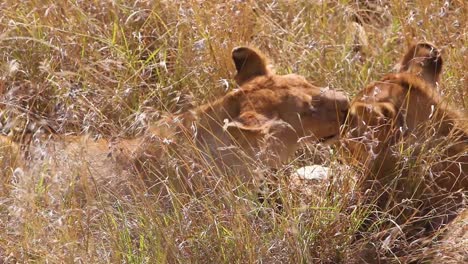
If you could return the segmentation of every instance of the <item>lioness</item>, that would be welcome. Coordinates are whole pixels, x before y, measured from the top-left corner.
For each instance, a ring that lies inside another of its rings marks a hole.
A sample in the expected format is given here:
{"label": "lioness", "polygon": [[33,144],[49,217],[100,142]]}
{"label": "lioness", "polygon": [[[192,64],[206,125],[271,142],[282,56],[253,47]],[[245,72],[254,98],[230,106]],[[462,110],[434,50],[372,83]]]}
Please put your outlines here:
{"label": "lioness", "polygon": [[346,144],[353,153],[351,157],[367,167],[372,175],[383,184],[392,178],[398,167],[398,160],[403,151],[394,148],[399,147],[411,148],[411,158],[430,150],[437,151],[432,157],[436,160],[427,160],[426,172],[431,173],[435,184],[439,187],[449,191],[454,191],[468,188],[468,153],[468,130],[466,126],[466,117],[451,108],[441,97],[436,90],[442,67],[442,59],[438,50],[429,43],[420,43],[411,47],[402,60],[399,73],[387,75],[377,82],[371,84],[357,94],[350,107],[348,138]]}
{"label": "lioness", "polygon": [[400,72],[395,74],[390,74],[364,88],[353,100],[350,108],[348,138],[346,144],[353,153],[352,158],[369,168],[378,180],[383,180],[398,168],[397,163],[398,156],[393,148],[402,144],[407,147],[413,146],[412,156],[437,147],[443,152],[435,153],[444,158],[431,162],[430,171],[434,176],[435,183],[441,187],[451,191],[467,188],[467,148],[468,130],[466,126],[466,117],[454,110],[444,102],[436,90],[442,67],[442,59],[438,50],[429,43],[420,43],[411,47],[402,60]]}
{"label": "lioness", "polygon": [[[190,185],[197,181],[207,181],[206,174],[223,174],[229,171],[234,172],[247,182],[252,174],[248,165],[259,160],[270,166],[277,166],[291,156],[299,145],[299,139],[309,137],[319,141],[326,141],[337,137],[348,110],[349,103],[347,98],[343,93],[319,88],[308,82],[304,77],[293,74],[285,75],[276,75],[268,66],[268,62],[264,55],[251,47],[240,47],[232,50],[232,56],[237,72],[235,79],[240,88],[230,92],[220,99],[179,115],[166,117],[151,125],[143,136],[131,139],[120,139],[116,140],[104,139],[94,140],[86,136],[65,136],[53,135],[50,141],[40,149],[45,150],[46,155],[54,156],[54,162],[61,162],[48,168],[65,171],[76,171],[80,177],[85,174],[107,182],[120,181],[116,175],[121,175],[134,168],[136,173],[150,186],[165,184],[170,176],[170,165],[179,173],[177,177],[186,178]],[[65,168],[74,162],[87,165],[86,170]],[[43,151],[33,151],[33,158],[43,155]],[[198,164],[204,164],[201,170]]]}
{"label": "lioness", "polygon": [[[464,115],[452,109],[437,92],[437,88],[442,68],[442,58],[439,50],[429,43],[419,43],[412,46],[403,57],[398,73],[385,75],[382,79],[367,86],[351,102],[344,143],[347,159],[364,170],[361,182],[362,193],[366,193],[368,199],[389,216],[394,218],[391,225],[398,224],[406,233],[407,239],[416,233],[423,233],[437,229],[452,219],[463,204],[463,193],[468,192],[468,131]],[[419,231],[408,233],[406,227]]]}

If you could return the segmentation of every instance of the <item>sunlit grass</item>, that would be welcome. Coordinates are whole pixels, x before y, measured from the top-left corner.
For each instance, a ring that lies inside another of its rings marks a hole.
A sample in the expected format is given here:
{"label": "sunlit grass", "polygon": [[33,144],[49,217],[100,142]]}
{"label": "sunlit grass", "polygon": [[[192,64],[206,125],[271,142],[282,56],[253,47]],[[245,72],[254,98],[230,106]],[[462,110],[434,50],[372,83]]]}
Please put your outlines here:
{"label": "sunlit grass", "polygon": [[[271,57],[278,73],[299,73],[319,85],[344,90],[351,96],[368,83],[391,71],[408,43],[414,40],[429,40],[441,47],[446,64],[440,89],[449,102],[465,111],[468,104],[466,73],[466,4],[462,1],[377,1],[379,8],[357,1],[178,1],[21,1],[7,0],[0,3],[0,119],[2,132],[22,139],[24,130],[34,133],[51,127],[61,134],[88,134],[94,137],[128,137],[141,134],[147,126],[165,113],[178,113],[214,99],[237,87],[232,79],[234,68],[229,54],[233,47],[246,44],[257,46]],[[344,167],[335,153],[328,155],[310,146],[282,170],[271,173],[281,180],[272,185],[283,205],[280,213],[271,202],[260,203],[256,192],[231,175],[220,181],[208,180],[196,194],[187,189],[179,190],[168,182],[165,198],[143,193],[121,196],[98,186],[92,178],[77,176],[93,169],[89,164],[78,162],[58,170],[53,157],[44,156],[42,160],[29,161],[30,170],[23,172],[13,150],[2,142],[0,148],[0,230],[0,262],[98,263],[103,262],[148,263],[346,263],[352,238],[369,213],[369,209],[353,205],[359,198],[353,188],[359,171]],[[320,155],[332,169],[333,178],[314,187],[313,195],[307,195],[307,191],[291,188],[287,175],[296,168],[316,161]],[[167,160],[167,174],[174,176],[173,163]],[[356,27],[356,16],[365,23]],[[187,146],[188,151],[196,152],[196,146]],[[216,175],[230,174],[217,171]]]}

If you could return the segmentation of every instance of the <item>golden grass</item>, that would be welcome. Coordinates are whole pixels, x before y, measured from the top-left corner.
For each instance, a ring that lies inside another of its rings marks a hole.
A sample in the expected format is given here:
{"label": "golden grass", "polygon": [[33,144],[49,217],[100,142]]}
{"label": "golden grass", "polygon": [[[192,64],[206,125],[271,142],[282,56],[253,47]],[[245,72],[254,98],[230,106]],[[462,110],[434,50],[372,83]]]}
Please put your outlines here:
{"label": "golden grass", "polygon": [[[235,88],[230,51],[235,46],[247,44],[256,46],[270,55],[280,73],[294,72],[306,76],[319,85],[342,89],[352,96],[369,82],[392,70],[408,43],[414,40],[429,40],[443,48],[445,64],[440,90],[453,104],[464,110],[468,108],[466,46],[468,38],[466,25],[467,7],[465,1],[376,1],[375,5],[359,1],[207,1],[90,1],[3,0],[0,4],[0,109],[2,131],[21,139],[24,131],[40,132],[50,127],[60,133],[79,134],[86,133],[98,137],[128,136],[140,134],[147,125],[165,112],[177,113],[213,99]],[[85,163],[72,164],[60,171],[50,170],[54,160],[42,154],[40,145],[35,149],[43,159],[30,161],[28,171],[16,170],[18,165],[10,163],[10,150],[0,149],[2,183],[9,191],[0,193],[0,262],[97,263],[115,262],[140,263],[349,263],[351,238],[367,215],[366,207],[354,206],[355,194],[352,187],[357,173],[342,167],[332,153],[329,161],[334,177],[310,198],[290,188],[287,179],[288,170],[313,161],[318,150],[307,149],[284,169],[274,173],[281,180],[275,185],[284,210],[278,212],[273,204],[259,202],[255,192],[239,185],[239,181],[228,177],[209,183],[196,195],[173,191],[166,200],[141,193],[131,198],[111,195],[88,179],[81,179],[79,174],[90,169]],[[85,193],[76,191],[76,185],[85,186]],[[363,21],[362,27],[355,24],[355,20]]]}

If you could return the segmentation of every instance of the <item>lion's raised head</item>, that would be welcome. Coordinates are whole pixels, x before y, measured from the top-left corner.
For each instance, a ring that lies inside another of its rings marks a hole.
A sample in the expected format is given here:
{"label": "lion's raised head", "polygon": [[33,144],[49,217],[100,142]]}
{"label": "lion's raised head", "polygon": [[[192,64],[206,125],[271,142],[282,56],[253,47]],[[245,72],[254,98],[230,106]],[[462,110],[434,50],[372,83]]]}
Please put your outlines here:
{"label": "lion's raised head", "polygon": [[442,62],[439,51],[432,44],[420,43],[410,47],[403,57],[402,66],[398,73],[386,75],[379,81],[370,84],[357,94],[351,104],[343,141],[345,156],[351,163],[359,165],[365,172],[362,178],[364,190],[372,189],[379,197],[378,204],[390,206],[392,197],[397,204],[403,199],[414,199],[426,203],[418,209],[423,213],[430,209],[443,215],[449,215],[454,212],[437,211],[449,202],[459,205],[457,200],[450,198],[453,192],[468,190],[468,130],[466,126],[466,116],[452,109],[438,93],[435,86],[440,77]]}
{"label": "lion's raised head", "polygon": [[369,85],[356,95],[351,104],[348,119],[347,134],[347,146],[351,148],[354,157],[363,162],[367,161],[382,151],[382,149],[392,145],[402,138],[406,138],[417,130],[422,124],[427,124],[429,120],[444,119],[446,115],[454,115],[441,100],[435,89],[435,85],[438,81],[442,70],[442,60],[439,50],[429,43],[418,43],[410,47],[403,57],[400,64],[399,73],[387,75],[380,80]]}

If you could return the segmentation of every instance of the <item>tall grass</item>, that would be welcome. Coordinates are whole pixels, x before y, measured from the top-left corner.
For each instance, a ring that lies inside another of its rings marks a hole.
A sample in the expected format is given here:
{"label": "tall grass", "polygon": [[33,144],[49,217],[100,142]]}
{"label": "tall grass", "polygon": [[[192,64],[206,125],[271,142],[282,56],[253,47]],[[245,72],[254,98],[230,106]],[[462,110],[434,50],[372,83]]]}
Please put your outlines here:
{"label": "tall grass", "polygon": [[[463,1],[247,1],[90,1],[5,0],[0,3],[0,109],[2,132],[25,141],[25,132],[36,133],[50,129],[63,134],[87,134],[93,137],[122,137],[138,135],[165,112],[178,113],[211,100],[237,87],[232,79],[234,68],[229,54],[233,47],[246,44],[256,46],[270,55],[278,73],[294,72],[305,76],[319,85],[344,90],[351,96],[368,83],[391,71],[407,44],[414,40],[429,40],[441,47],[446,62],[440,92],[463,111],[468,107],[466,45],[468,39],[466,23],[467,7]],[[328,148],[309,146],[281,170],[272,173],[280,180],[273,186],[282,202],[281,213],[273,203],[260,203],[256,192],[244,186],[234,177],[224,177],[221,182],[208,182],[197,196],[169,189],[169,199],[160,199],[149,194],[138,193],[131,198],[110,194],[91,180],[76,176],[94,169],[88,163],[57,162],[61,155],[49,156],[39,144],[33,159],[17,165],[15,153],[1,146],[0,152],[2,187],[0,199],[0,258],[3,262],[93,263],[110,262],[139,263],[346,263],[350,261],[349,248],[353,235],[366,217],[366,209],[353,204],[357,198],[353,186],[358,173],[341,165],[333,153],[326,155],[334,177],[318,184],[303,183],[292,187],[287,175],[295,168],[311,163]],[[76,185],[84,186],[84,192],[77,191]]]}

